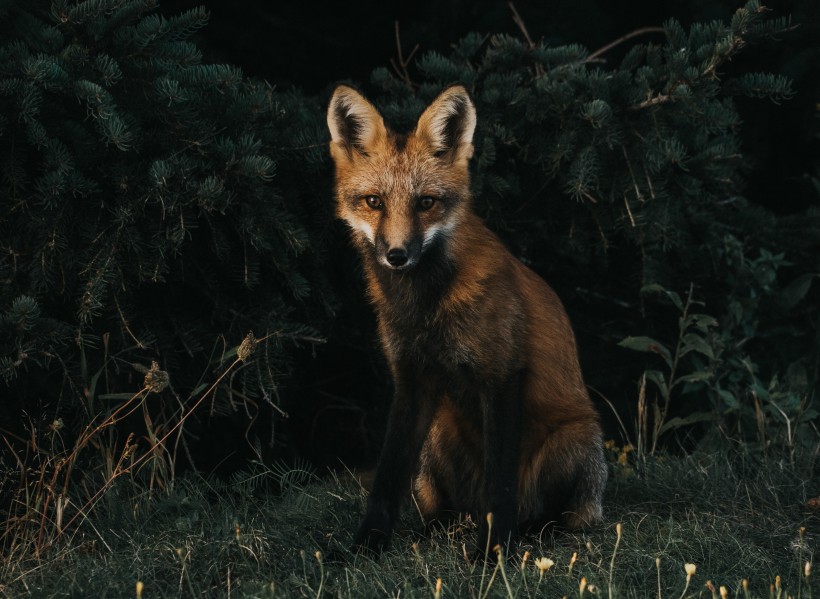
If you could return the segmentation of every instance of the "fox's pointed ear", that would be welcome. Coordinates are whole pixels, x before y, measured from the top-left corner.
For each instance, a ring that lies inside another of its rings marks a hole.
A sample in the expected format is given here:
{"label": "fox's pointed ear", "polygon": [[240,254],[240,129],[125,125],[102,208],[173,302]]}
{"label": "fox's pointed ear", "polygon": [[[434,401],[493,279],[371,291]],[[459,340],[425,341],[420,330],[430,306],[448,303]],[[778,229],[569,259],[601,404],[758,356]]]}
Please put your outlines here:
{"label": "fox's pointed ear", "polygon": [[416,135],[425,138],[436,156],[446,157],[453,161],[469,160],[473,153],[472,141],[476,123],[476,113],[474,105],[464,86],[456,85],[443,90],[440,94],[423,113],[419,119],[416,129]]}
{"label": "fox's pointed ear", "polygon": [[334,158],[337,158],[336,148],[343,149],[350,156],[354,150],[366,156],[369,149],[381,139],[385,138],[387,134],[383,119],[379,112],[367,99],[354,89],[345,85],[339,85],[335,90],[330,101],[327,114],[327,122],[331,135],[331,152]]}

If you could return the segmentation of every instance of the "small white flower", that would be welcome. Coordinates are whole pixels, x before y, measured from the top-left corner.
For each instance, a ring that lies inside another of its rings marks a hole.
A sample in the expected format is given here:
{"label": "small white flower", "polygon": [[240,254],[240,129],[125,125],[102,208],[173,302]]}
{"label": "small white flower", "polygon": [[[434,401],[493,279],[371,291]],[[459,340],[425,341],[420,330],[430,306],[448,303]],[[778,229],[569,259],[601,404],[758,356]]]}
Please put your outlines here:
{"label": "small white flower", "polygon": [[534,559],[534,564],[538,569],[541,574],[542,575],[553,567],[555,563],[552,559],[544,557]]}

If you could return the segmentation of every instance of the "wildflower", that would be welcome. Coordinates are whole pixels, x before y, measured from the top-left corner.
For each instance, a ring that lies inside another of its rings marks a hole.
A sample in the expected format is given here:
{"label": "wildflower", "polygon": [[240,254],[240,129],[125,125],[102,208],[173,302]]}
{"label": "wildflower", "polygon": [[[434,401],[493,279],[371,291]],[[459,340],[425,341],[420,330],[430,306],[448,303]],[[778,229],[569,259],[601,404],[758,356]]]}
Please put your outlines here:
{"label": "wildflower", "polygon": [[573,567],[577,560],[577,552],[573,552],[573,553],[570,560],[568,570],[568,576],[571,575]]}
{"label": "wildflower", "polygon": [[721,599],[727,599],[728,597],[728,591],[727,587],[721,585],[719,589],[720,593]]}
{"label": "wildflower", "polygon": [[541,575],[548,571],[553,567],[555,563],[552,559],[545,557],[535,558],[534,563],[538,569]]}
{"label": "wildflower", "polygon": [[684,569],[687,575],[687,579],[691,579],[696,573],[697,568],[695,564],[691,563],[685,563],[684,565]]}
{"label": "wildflower", "polygon": [[439,599],[441,595],[442,587],[442,580],[441,578],[437,578],[435,590],[434,595],[434,599]]}
{"label": "wildflower", "polygon": [[805,563],[804,570],[804,574],[806,578],[809,578],[811,574],[811,562],[807,561]]}
{"label": "wildflower", "polygon": [[684,563],[684,569],[687,575],[684,589],[679,599],[683,599],[689,587],[690,582],[692,578],[695,574],[697,569],[695,564],[691,563]]}
{"label": "wildflower", "polygon": [[144,583],[141,581],[137,581],[136,584],[136,595],[137,599],[141,599],[143,590],[144,588]]}
{"label": "wildflower", "polygon": [[582,598],[587,587],[587,581],[585,577],[582,577],[579,585],[580,597]]}
{"label": "wildflower", "polygon": [[713,599],[717,599],[718,597],[715,587],[711,580],[707,580],[705,584],[705,585],[709,590]]}
{"label": "wildflower", "polygon": [[530,552],[528,551],[529,550],[525,551],[522,558],[521,565],[522,570],[523,570],[530,556]]}

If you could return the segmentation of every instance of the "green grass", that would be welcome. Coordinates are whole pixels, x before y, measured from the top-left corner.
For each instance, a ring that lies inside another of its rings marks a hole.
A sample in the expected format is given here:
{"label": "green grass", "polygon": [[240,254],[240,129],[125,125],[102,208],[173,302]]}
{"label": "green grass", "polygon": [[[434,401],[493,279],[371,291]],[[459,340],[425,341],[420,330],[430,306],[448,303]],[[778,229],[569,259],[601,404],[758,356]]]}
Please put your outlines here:
{"label": "green grass", "polygon": [[[390,550],[377,561],[346,551],[363,509],[365,494],[354,478],[346,474],[320,479],[295,470],[284,477],[262,469],[230,484],[191,477],[178,480],[171,495],[152,499],[131,496],[126,483],[109,491],[74,535],[38,559],[11,554],[0,564],[0,597],[134,597],[137,580],[144,583],[143,597],[435,597],[437,578],[442,580],[440,597],[578,597],[581,577],[588,581],[584,597],[659,597],[678,599],[684,590],[686,561],[698,565],[685,596],[712,598],[705,581],[711,580],[719,596],[720,585],[727,586],[728,597],[744,597],[741,580],[748,579],[750,597],[770,597],[770,585],[781,576],[781,599],[811,597],[810,579],[803,575],[804,565],[818,549],[819,520],[806,506],[807,500],[820,494],[815,464],[807,458],[798,467],[779,460],[724,454],[658,458],[639,468],[625,470],[617,464],[606,495],[605,526],[579,534],[523,538],[514,558],[502,568],[467,563],[463,556],[475,539],[475,526],[467,520],[426,532],[409,505]],[[267,477],[284,483],[286,491],[278,496],[262,491]],[[556,564],[541,577],[533,561],[548,556]],[[622,537],[615,555],[616,523],[622,523]],[[520,564],[524,550],[531,553],[523,569]],[[570,574],[569,566],[573,552],[578,556]],[[807,527],[801,542],[799,527]]]}

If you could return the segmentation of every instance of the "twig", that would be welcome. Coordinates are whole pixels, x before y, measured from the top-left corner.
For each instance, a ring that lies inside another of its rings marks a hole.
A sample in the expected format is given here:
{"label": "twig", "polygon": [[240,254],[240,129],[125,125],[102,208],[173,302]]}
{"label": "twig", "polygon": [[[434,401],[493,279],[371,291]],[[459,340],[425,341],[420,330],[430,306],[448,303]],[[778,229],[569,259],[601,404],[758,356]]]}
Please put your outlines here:
{"label": "twig", "polygon": [[508,5],[510,9],[513,14],[513,20],[521,31],[530,49],[534,49],[535,45],[529,34],[525,24],[523,20],[515,7],[513,0],[509,0]]}
{"label": "twig", "polygon": [[419,48],[419,43],[416,44],[406,59],[403,56],[400,38],[399,21],[394,22],[396,44],[398,57],[398,64],[391,57],[390,63],[397,75],[403,80],[409,91],[413,91],[414,87],[407,68],[416,52]]}
{"label": "twig", "polygon": [[[512,13],[513,20],[519,28],[527,43],[529,50],[535,50],[536,46],[531,37],[523,20],[517,10],[512,0],[508,0],[508,5]],[[544,68],[540,63],[536,63],[535,67],[536,77],[541,77],[544,73]]]}
{"label": "twig", "polygon": [[650,26],[637,29],[629,33],[600,48],[588,56],[586,60],[587,62],[594,61],[610,50],[627,41],[635,37],[651,33],[663,33],[663,28],[656,26]]}

